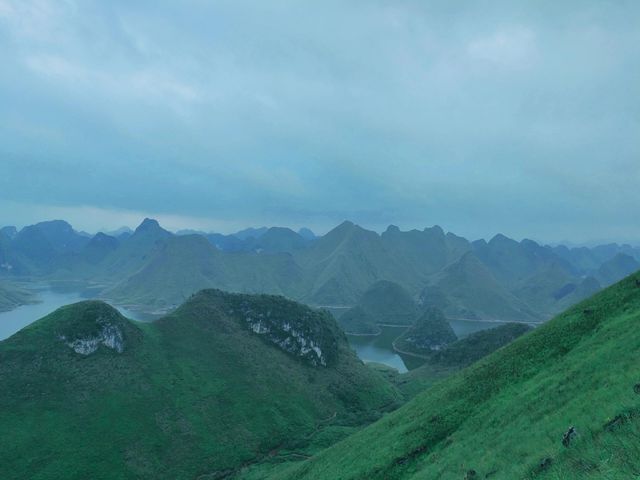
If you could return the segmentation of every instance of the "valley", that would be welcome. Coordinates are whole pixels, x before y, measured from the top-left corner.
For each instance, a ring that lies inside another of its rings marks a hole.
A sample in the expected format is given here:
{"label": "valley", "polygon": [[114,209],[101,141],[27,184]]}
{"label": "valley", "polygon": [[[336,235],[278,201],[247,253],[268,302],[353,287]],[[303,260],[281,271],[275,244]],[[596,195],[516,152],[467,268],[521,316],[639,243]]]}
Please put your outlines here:
{"label": "valley", "polygon": [[[49,222],[20,230],[2,247],[4,291],[19,292],[9,309],[0,316],[0,441],[13,445],[0,458],[4,478],[51,478],[73,469],[72,478],[213,478],[220,480],[359,478],[401,479],[435,475],[452,479],[478,471],[501,478],[541,478],[558,470],[579,476],[558,450],[543,445],[541,436],[522,442],[529,450],[520,453],[524,471],[505,461],[514,454],[485,423],[500,425],[502,420],[487,415],[527,416],[537,395],[526,393],[527,404],[515,412],[512,398],[548,382],[560,385],[555,363],[571,365],[574,345],[599,345],[598,325],[618,325],[635,312],[638,278],[632,275],[597,294],[598,289],[635,269],[637,251],[623,245],[581,250],[578,261],[565,251],[499,236],[489,242],[470,242],[436,228],[407,232],[392,228],[380,235],[345,222],[324,236],[294,240],[292,232],[279,228],[262,242],[250,235],[271,230],[250,230],[242,240],[214,245],[203,233],[176,235],[148,218],[136,229],[117,238],[102,234],[82,237],[64,222]],[[611,420],[633,426],[635,409],[623,402],[611,407]],[[498,455],[492,460],[465,453],[487,435],[495,438],[491,450]],[[53,454],[55,460],[40,465],[18,459],[37,436],[40,446],[31,453],[38,458]],[[592,438],[600,437],[592,412],[576,419]],[[574,420],[558,417],[541,433],[549,436]],[[567,312],[548,321],[554,311],[568,307]],[[578,395],[576,402],[588,409],[586,399]],[[604,342],[601,355],[613,355]],[[556,416],[565,411],[554,403]]]}
{"label": "valley", "polygon": [[640,480],[640,10],[640,1],[329,1],[186,1],[0,0],[0,480]]}

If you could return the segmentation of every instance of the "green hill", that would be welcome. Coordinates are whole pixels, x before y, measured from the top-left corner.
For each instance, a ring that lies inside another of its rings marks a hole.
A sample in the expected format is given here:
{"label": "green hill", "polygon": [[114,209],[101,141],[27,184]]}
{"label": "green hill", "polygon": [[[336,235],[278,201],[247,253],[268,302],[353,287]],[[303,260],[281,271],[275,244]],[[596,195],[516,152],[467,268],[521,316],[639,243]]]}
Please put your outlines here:
{"label": "green hill", "polygon": [[[531,329],[530,325],[519,323],[507,323],[489,329],[476,332],[456,341],[447,344],[436,350],[416,348],[415,344],[409,346],[414,350],[405,350],[422,357],[425,361],[423,365],[403,374],[393,376],[392,379],[404,394],[410,398],[430,387],[438,380],[448,377],[457,371],[472,364],[511,342]],[[408,348],[400,343],[402,337],[394,342],[394,346]]]}
{"label": "green hill", "polygon": [[280,227],[271,227],[263,234],[249,243],[252,250],[268,253],[291,253],[306,247],[309,242],[299,234],[288,228]]}
{"label": "green hill", "polygon": [[417,306],[415,302],[407,290],[397,283],[385,280],[381,280],[373,284],[367,289],[359,300],[358,305],[367,312],[376,323],[382,324],[405,325],[411,325],[415,322],[418,311]]}
{"label": "green hill", "polygon": [[398,410],[311,459],[293,466],[274,478],[289,479],[449,479],[476,478],[514,479],[519,478],[552,479],[635,479],[640,469],[640,369],[637,364],[640,344],[640,274],[635,274],[581,303],[470,367],[435,385]]}
{"label": "green hill", "polygon": [[380,328],[377,326],[375,318],[359,305],[356,305],[345,312],[337,318],[337,322],[344,331],[349,334],[368,335],[376,335],[380,333]]}
{"label": "green hill", "polygon": [[301,273],[289,254],[280,254],[261,255],[248,253],[228,254],[220,251],[201,235],[170,236],[161,242],[138,271],[104,292],[106,297],[123,304],[151,306],[155,308],[171,308],[182,302],[195,292],[205,288],[217,288],[239,292],[282,294],[295,292],[295,288],[300,282]]}
{"label": "green hill", "polygon": [[501,320],[535,320],[537,316],[528,305],[511,293],[499,283],[488,268],[477,257],[473,252],[468,252],[457,261],[449,265],[433,277],[430,283],[422,293],[420,299],[423,306],[434,306],[443,310],[448,318],[455,318]]}
{"label": "green hill", "polygon": [[[111,280],[115,279],[120,280],[135,273],[145,266],[154,253],[164,246],[165,242],[173,235],[161,227],[156,220],[145,218],[143,222],[137,227],[133,234],[122,241],[117,249],[105,257],[96,270],[98,278]],[[94,276],[94,271],[89,271],[90,276]]]}
{"label": "green hill", "polygon": [[465,253],[470,250],[471,246],[467,240],[449,233],[445,234],[441,227],[435,226],[421,230],[413,230],[404,232],[395,226],[389,226],[381,236],[382,243],[393,259],[394,263],[402,266],[403,270],[413,272],[413,276],[424,279],[440,270],[450,263],[457,260]]}
{"label": "green hill", "polygon": [[345,332],[356,334],[376,334],[380,333],[379,325],[402,325],[407,326],[413,324],[418,314],[418,308],[416,303],[408,292],[399,284],[386,280],[380,280],[371,285],[364,293],[357,304],[338,317],[337,321]]}
{"label": "green hill", "polygon": [[408,328],[394,343],[394,348],[399,351],[404,353],[419,354],[427,354],[444,348],[449,344],[456,341],[457,337],[441,310],[435,307],[427,307],[419,317],[415,324]]}
{"label": "green hill", "polygon": [[601,284],[607,286],[615,282],[622,277],[624,277],[640,269],[640,263],[632,256],[622,253],[618,253],[612,258],[604,262],[598,269],[597,276]]}
{"label": "green hill", "polygon": [[294,257],[305,273],[304,294],[300,300],[313,304],[328,306],[354,305],[366,290],[377,281],[386,278],[397,278],[403,275],[400,267],[392,261],[378,234],[364,229],[350,222],[344,222],[322,237],[313,242],[311,246],[298,252]]}
{"label": "green hill", "polygon": [[229,294],[210,289],[197,294],[170,315],[148,325],[129,321],[104,302],[89,301],[63,307],[0,343],[0,478],[7,479],[222,478],[242,465],[292,446],[311,441],[322,426],[336,422],[351,426],[375,418],[381,410],[394,406],[399,396],[386,380],[362,364],[349,348],[345,338],[329,314],[278,297]]}

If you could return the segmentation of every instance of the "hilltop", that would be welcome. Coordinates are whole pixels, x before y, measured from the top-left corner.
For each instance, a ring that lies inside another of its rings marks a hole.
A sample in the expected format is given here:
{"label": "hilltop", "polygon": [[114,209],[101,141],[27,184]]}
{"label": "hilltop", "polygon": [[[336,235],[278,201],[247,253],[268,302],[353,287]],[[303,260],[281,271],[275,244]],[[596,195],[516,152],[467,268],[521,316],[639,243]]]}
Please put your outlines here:
{"label": "hilltop", "polygon": [[104,302],[88,301],[66,306],[28,326],[0,344],[0,441],[4,446],[0,454],[0,475],[3,479],[88,478],[164,478],[181,479],[226,477],[244,464],[312,440],[318,432],[336,423],[348,429],[377,418],[382,411],[395,407],[400,397],[388,382],[357,359],[331,316],[277,296],[229,294],[216,290],[205,290],[191,297],[173,313],[149,325],[130,321]]}
{"label": "hilltop", "polygon": [[348,479],[491,478],[501,479],[524,478],[539,479],[633,478],[640,469],[640,451],[637,442],[640,406],[637,353],[640,349],[640,274],[635,274],[579,304],[489,356],[428,389],[401,408],[307,461],[281,469],[279,479]]}

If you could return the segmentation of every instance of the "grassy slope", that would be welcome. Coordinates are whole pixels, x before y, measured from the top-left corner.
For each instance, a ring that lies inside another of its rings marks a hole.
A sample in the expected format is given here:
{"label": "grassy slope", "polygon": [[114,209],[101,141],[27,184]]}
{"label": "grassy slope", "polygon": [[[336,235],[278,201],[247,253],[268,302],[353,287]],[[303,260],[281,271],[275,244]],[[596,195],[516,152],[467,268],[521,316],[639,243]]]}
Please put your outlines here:
{"label": "grassy slope", "polygon": [[[624,412],[634,412],[640,405],[640,396],[634,392],[634,385],[640,382],[638,359],[640,348],[640,275],[636,274],[574,307],[532,332],[418,396],[402,408],[308,461],[293,467],[277,478],[296,479],[385,479],[424,478],[461,479],[469,469],[475,470],[480,478],[514,479],[519,478],[581,479],[585,478],[612,479],[635,478],[640,470],[639,421],[632,420],[612,430],[605,425]],[[562,434],[573,424],[581,434],[568,449],[561,445]],[[542,458],[553,458],[550,468],[540,472],[538,467]]]}
{"label": "grassy slope", "polygon": [[[418,351],[414,352],[422,355],[426,361],[424,365],[397,376],[393,379],[403,393],[410,398],[432,386],[436,381],[447,377],[461,369],[468,366],[511,342],[531,329],[527,324],[508,323],[491,329],[479,331],[448,345],[441,350],[432,352]],[[398,345],[397,340],[394,345]]]}
{"label": "grassy slope", "polygon": [[[328,314],[312,313],[318,321],[325,322],[325,335],[337,335],[337,360],[333,368],[313,367],[286,353],[249,331],[235,306],[240,301],[250,303],[255,311],[272,311],[275,315],[295,319],[311,310],[278,297],[229,295],[208,291],[195,296],[173,314],[151,324],[138,324],[127,320],[102,302],[84,302],[63,308],[27,327],[0,345],[0,475],[1,479],[102,478],[190,478],[227,472],[270,451],[301,443],[327,419],[347,425],[374,419],[378,411],[397,401],[397,395],[388,382],[357,360]],[[97,316],[110,317],[125,330],[125,350],[120,355],[104,347],[86,357],[75,353],[58,338],[58,334],[86,331]]]}

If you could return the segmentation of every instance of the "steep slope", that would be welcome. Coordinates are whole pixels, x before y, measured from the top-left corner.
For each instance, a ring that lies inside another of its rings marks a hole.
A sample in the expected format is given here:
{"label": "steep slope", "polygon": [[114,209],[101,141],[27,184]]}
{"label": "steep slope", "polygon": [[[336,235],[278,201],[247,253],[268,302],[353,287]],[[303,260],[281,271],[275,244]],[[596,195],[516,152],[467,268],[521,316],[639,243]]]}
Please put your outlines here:
{"label": "steep slope", "polygon": [[[423,365],[407,372],[391,378],[405,395],[410,398],[432,386],[437,381],[443,379],[481,359],[518,338],[532,329],[530,325],[519,323],[498,324],[495,328],[475,332],[463,338],[448,344],[437,350],[425,349],[416,349],[413,353],[421,356],[425,360]],[[398,346],[398,340],[393,344]]]}
{"label": "steep slope", "polygon": [[342,329],[348,334],[365,335],[375,335],[379,334],[381,330],[377,325],[375,318],[359,305],[356,305],[345,312],[337,318],[337,322]]}
{"label": "steep slope", "polygon": [[105,290],[103,295],[124,304],[153,306],[155,308],[168,308],[177,306],[199,290],[212,287],[226,287],[223,283],[226,276],[225,267],[219,251],[200,235],[186,235],[167,238],[148,259],[146,263],[141,269],[112,288]]}
{"label": "steep slope", "polygon": [[593,295],[602,289],[602,287],[598,281],[598,280],[593,277],[589,276],[583,279],[582,279],[575,285],[569,285],[563,290],[556,292],[556,296],[558,297],[558,305],[564,309],[566,309],[575,304]]}
{"label": "steep slope", "polygon": [[93,237],[91,239],[78,254],[78,260],[83,263],[93,264],[94,265],[99,263],[105,259],[108,255],[117,250],[119,243],[118,238],[99,232]]}
{"label": "steep slope", "polygon": [[415,322],[418,312],[416,303],[408,292],[400,284],[386,280],[380,280],[369,287],[359,300],[358,304],[377,324],[411,325]]}
{"label": "steep slope", "polygon": [[110,280],[125,278],[141,269],[148,261],[155,252],[160,249],[173,234],[162,228],[156,220],[145,218],[141,224],[137,227],[133,234],[121,241],[118,248],[105,258],[99,265],[99,273],[97,277]]}
{"label": "steep slope", "polygon": [[0,344],[0,476],[4,479],[164,478],[181,479],[225,477],[240,466],[284,447],[309,441],[320,426],[329,423],[354,424],[376,416],[378,411],[393,405],[397,398],[395,390],[381,377],[363,365],[349,348],[346,339],[330,316],[279,297],[228,294],[209,289],[194,296],[171,315],[150,324],[137,324],[122,317],[116,310],[101,302],[83,302],[62,308],[26,328]]}
{"label": "steep slope", "polygon": [[449,344],[456,341],[457,337],[441,310],[435,307],[427,307],[418,318],[414,325],[407,329],[394,343],[394,348],[399,351],[404,353],[419,354],[424,354],[443,349]]}
{"label": "steep slope", "polygon": [[521,300],[535,310],[539,317],[548,318],[561,310],[562,306],[557,302],[556,293],[571,284],[575,284],[579,279],[581,271],[559,255],[552,249],[544,247],[533,241],[527,239],[517,242],[498,233],[490,242],[474,242],[474,252],[483,263],[487,266],[499,283]]}
{"label": "steep slope", "polygon": [[67,222],[60,220],[53,220],[39,223],[25,227],[17,233],[14,228],[5,231],[0,237],[0,264],[4,265],[0,272],[9,273],[13,275],[41,275],[49,273],[65,263],[67,258],[81,250],[90,241],[87,237],[78,233]]}
{"label": "steep slope", "polygon": [[260,252],[269,253],[291,253],[306,247],[308,243],[303,237],[289,228],[279,227],[271,227],[258,238],[250,242],[250,249]]}
{"label": "steep slope", "polygon": [[442,309],[449,318],[516,320],[536,320],[536,315],[530,307],[512,294],[498,282],[489,270],[476,256],[473,252],[468,252],[457,261],[451,264],[433,277],[430,283],[421,294],[420,299],[423,306],[434,306]]}
{"label": "steep slope", "polygon": [[309,303],[332,306],[341,305],[354,305],[365,291],[379,279],[397,279],[403,276],[400,267],[393,262],[382,242],[379,235],[374,232],[366,230],[350,222],[343,223],[313,243],[310,247],[299,252],[295,256],[296,260],[305,271],[305,295],[302,300]]}
{"label": "steep slope", "polygon": [[312,241],[316,239],[317,237],[313,231],[308,228],[304,227],[302,227],[297,231],[298,235],[299,235],[307,241]]}
{"label": "steep slope", "polygon": [[499,233],[488,242],[474,242],[474,253],[492,272],[498,281],[512,285],[517,285],[524,281],[531,276],[546,271],[551,265],[561,265],[568,273],[574,273],[570,263],[557,256],[553,251],[543,247],[531,240],[525,240],[518,242]]}
{"label": "steep slope", "polygon": [[145,265],[135,273],[103,293],[106,297],[125,304],[151,306],[155,308],[171,308],[182,302],[195,292],[204,288],[219,288],[232,291],[292,294],[301,275],[297,266],[289,255],[226,254],[218,250],[201,235],[184,235],[167,238],[147,260]]}
{"label": "steep slope", "polygon": [[613,479],[634,478],[640,470],[640,447],[637,440],[640,429],[640,393],[638,358],[640,347],[640,275],[635,274],[576,306],[486,358],[424,392],[400,409],[315,457],[284,472],[277,479],[359,479],[486,478]]}
{"label": "steep slope", "polygon": [[356,334],[380,334],[380,329],[378,325],[402,325],[407,326],[413,324],[418,315],[418,306],[409,293],[401,286],[396,283],[386,280],[380,280],[371,285],[363,294],[356,305],[349,309],[338,318],[338,323],[345,332]]}
{"label": "steep slope", "polygon": [[452,234],[445,234],[441,227],[437,226],[426,228],[422,231],[414,230],[403,232],[394,226],[389,226],[381,236],[382,243],[396,262],[409,270],[413,270],[418,277],[424,279],[440,270],[448,264],[456,260],[472,248],[469,242]]}
{"label": "steep slope", "polygon": [[613,283],[640,269],[640,263],[631,256],[623,253],[618,253],[612,258],[604,262],[599,268],[597,273],[597,277],[601,284],[605,286],[611,285]]}

